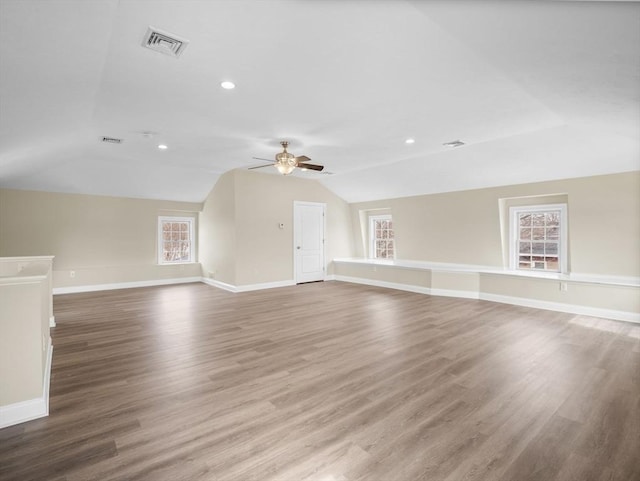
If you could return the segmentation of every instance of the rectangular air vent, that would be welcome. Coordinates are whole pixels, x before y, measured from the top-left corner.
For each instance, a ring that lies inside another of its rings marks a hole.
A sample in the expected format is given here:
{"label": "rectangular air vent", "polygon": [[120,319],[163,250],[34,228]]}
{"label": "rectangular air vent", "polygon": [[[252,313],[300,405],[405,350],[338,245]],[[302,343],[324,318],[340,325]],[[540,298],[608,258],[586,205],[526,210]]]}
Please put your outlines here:
{"label": "rectangular air vent", "polygon": [[160,30],[150,26],[147,30],[142,43],[142,46],[173,57],[176,58],[180,56],[188,44],[188,40],[180,38],[177,36]]}
{"label": "rectangular air vent", "polygon": [[454,140],[456,141],[447,142],[443,144],[443,146],[452,148],[459,147],[465,145],[465,144],[463,141],[459,140]]}
{"label": "rectangular air vent", "polygon": [[123,142],[123,139],[114,138],[110,137],[103,137],[102,140],[102,142],[110,143],[119,144]]}

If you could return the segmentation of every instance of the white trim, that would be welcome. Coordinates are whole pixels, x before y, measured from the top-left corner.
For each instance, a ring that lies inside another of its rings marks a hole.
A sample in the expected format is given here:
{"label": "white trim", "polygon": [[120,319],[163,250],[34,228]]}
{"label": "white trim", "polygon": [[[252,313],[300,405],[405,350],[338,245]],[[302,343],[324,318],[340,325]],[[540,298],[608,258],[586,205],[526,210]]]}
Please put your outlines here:
{"label": "white trim", "polygon": [[19,402],[4,406],[0,406],[0,429],[36,419],[47,416],[48,412],[47,404],[44,398],[41,397]]}
{"label": "white trim", "polygon": [[77,286],[61,287],[53,288],[53,295],[63,294],[89,292],[109,290],[145,287],[198,282],[202,282],[202,277],[197,277],[174,278],[166,279],[159,279],[142,281],[138,281],[118,283],[102,284]]}
{"label": "white trim", "polygon": [[200,281],[208,285],[222,289],[233,293],[237,293],[238,291],[236,287],[236,286],[212,279],[203,277]]}
{"label": "white trim", "polygon": [[615,276],[596,274],[585,274],[572,272],[568,277],[571,281],[588,283],[610,285],[634,287],[640,287],[640,277],[626,276]]}
{"label": "white trim", "polygon": [[42,397],[19,402],[4,406],[0,406],[0,429],[43,417],[48,416],[49,412],[49,395],[50,377],[52,362],[52,357],[53,347],[51,343],[51,338],[49,338],[47,349],[47,357],[43,379]]}
{"label": "white trim", "polygon": [[480,299],[489,301],[539,309],[550,310],[573,314],[631,322],[640,323],[640,313],[631,312],[585,306],[524,298],[484,293],[480,293]]}
{"label": "white trim", "polygon": [[[568,273],[568,239],[567,234],[568,230],[567,221],[567,204],[543,204],[516,206],[509,207],[509,266],[511,270],[529,272],[529,269],[519,269],[519,248],[518,244],[519,236],[519,224],[517,220],[518,213],[525,213],[555,211],[559,211],[560,215],[560,231],[558,241],[558,247],[559,273]],[[545,270],[531,269],[531,271],[538,272],[555,272]]]}
{"label": "white trim", "polygon": [[436,296],[447,297],[451,297],[471,299],[476,299],[476,300],[480,298],[480,293],[476,291],[470,291],[456,290],[436,288],[430,288],[430,294]]}
{"label": "white trim", "polygon": [[47,356],[43,381],[43,397],[45,401],[46,405],[46,413],[45,415],[49,416],[49,400],[50,380],[52,367],[52,363],[53,347],[51,337],[48,338],[47,352]]}
{"label": "white trim", "polygon": [[368,285],[379,287],[394,289],[423,294],[431,294],[431,289],[427,287],[418,286],[407,284],[403,284],[378,280],[346,276],[339,275],[335,275],[335,280],[345,282]]}
{"label": "white trim", "polygon": [[386,260],[362,258],[337,258],[332,261],[337,264],[360,264],[385,267],[392,267],[416,270],[428,270],[438,272],[463,272],[483,274],[489,274],[557,280],[584,283],[634,287],[640,287],[640,277],[628,276],[614,276],[608,275],[575,273],[563,274],[555,272],[533,271],[503,269],[492,266],[475,265],[406,260]]}
{"label": "white trim", "polygon": [[49,327],[56,327],[55,316],[50,316],[49,321]]}
{"label": "white trim", "polygon": [[55,256],[51,255],[47,255],[43,256],[24,256],[4,257],[0,257],[3,262],[20,262],[22,261],[29,262],[45,260],[53,260]]}
{"label": "white trim", "polygon": [[200,281],[206,284],[215,287],[234,293],[248,292],[251,291],[293,286],[297,284],[292,280],[280,281],[265,283],[236,286],[213,279],[203,277]]}
{"label": "white trim", "polygon": [[237,292],[247,292],[251,291],[267,289],[284,287],[293,286],[297,283],[293,280],[287,280],[285,281],[280,281],[265,283],[245,285],[236,286]]}
{"label": "white trim", "polygon": [[159,279],[153,280],[106,284],[64,287],[54,288],[52,293],[55,295],[110,290],[168,285],[201,282],[211,286],[223,289],[235,293],[297,285],[294,280],[289,280],[255,284],[237,286],[225,283],[214,279],[202,277],[187,277],[185,278]]}
{"label": "white trim", "polygon": [[[175,265],[196,263],[196,251],[195,226],[196,218],[189,216],[158,216],[157,231],[157,261],[158,265]],[[186,261],[182,260],[176,261],[164,261],[162,257],[164,248],[163,231],[162,226],[164,222],[189,223],[189,242],[190,246],[189,253],[189,259]]]}
{"label": "white trim", "polygon": [[4,276],[0,277],[0,285],[10,285],[37,284],[47,279],[47,274],[40,275],[36,275],[24,276],[19,274],[15,276]]}
{"label": "white trim", "polygon": [[363,264],[387,267],[399,267],[407,269],[424,270],[434,270],[446,272],[470,272],[495,271],[496,267],[468,264],[460,264],[422,261],[411,260],[393,259],[354,258],[334,258],[333,263],[359,264]]}
{"label": "white trim", "polygon": [[375,231],[374,226],[375,221],[380,221],[384,220],[393,222],[392,214],[368,214],[368,240],[369,258],[374,259],[395,259],[395,237],[394,239],[393,258],[379,258],[376,256],[377,250],[375,243],[376,239],[374,231]]}

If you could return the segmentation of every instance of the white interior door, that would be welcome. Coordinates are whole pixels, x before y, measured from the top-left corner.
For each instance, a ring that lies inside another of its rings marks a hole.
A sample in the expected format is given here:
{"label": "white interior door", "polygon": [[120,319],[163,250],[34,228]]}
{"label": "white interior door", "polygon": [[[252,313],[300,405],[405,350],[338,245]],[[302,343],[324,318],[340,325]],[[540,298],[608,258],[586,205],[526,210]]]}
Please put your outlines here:
{"label": "white interior door", "polygon": [[299,283],[325,280],[325,251],[324,247],[325,231],[325,218],[326,204],[294,201],[294,258],[295,282]]}

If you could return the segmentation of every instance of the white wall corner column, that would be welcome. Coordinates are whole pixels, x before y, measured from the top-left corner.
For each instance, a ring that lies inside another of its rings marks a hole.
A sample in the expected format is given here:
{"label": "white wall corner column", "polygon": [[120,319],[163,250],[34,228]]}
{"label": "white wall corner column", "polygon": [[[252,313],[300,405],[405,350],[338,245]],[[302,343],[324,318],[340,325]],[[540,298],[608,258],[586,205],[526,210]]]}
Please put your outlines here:
{"label": "white wall corner column", "polygon": [[0,258],[0,387],[0,428],[6,427],[48,415],[49,407],[49,384],[53,349],[50,334],[50,326],[55,324],[53,313],[52,282],[52,268],[53,256],[38,256],[36,257],[8,257]]}

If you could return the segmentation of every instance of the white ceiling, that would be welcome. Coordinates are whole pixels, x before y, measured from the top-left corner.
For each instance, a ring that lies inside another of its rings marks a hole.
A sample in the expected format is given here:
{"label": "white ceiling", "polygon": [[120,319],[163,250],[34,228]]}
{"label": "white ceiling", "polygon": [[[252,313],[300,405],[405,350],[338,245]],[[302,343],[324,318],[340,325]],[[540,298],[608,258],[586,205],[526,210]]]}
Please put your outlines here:
{"label": "white ceiling", "polygon": [[[202,202],[222,172],[262,164],[251,157],[272,158],[279,150],[279,140],[290,140],[292,153],[307,155],[335,175],[310,174],[349,202],[635,170],[640,170],[640,2],[323,0],[188,1],[112,0],[0,0],[0,187]],[[150,25],[191,41],[178,60],[141,47],[142,38]],[[461,138],[467,145],[451,150],[442,143]],[[238,87],[230,92],[219,87],[222,80],[232,80]],[[101,143],[102,136],[123,138],[121,145]],[[170,146],[165,152],[156,148],[160,142]],[[141,135],[147,130],[156,133],[151,139]],[[410,136],[417,141],[410,146],[403,141]],[[276,172],[270,167],[256,172]]]}

